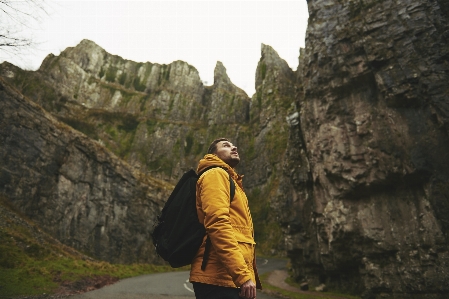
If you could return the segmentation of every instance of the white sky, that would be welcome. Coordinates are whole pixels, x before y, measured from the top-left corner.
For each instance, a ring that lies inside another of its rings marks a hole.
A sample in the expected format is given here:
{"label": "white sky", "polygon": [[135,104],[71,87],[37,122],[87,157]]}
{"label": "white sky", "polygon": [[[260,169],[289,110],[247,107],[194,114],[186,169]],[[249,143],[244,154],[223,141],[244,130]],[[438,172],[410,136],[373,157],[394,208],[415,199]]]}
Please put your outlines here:
{"label": "white sky", "polygon": [[286,1],[253,1],[249,0],[233,1],[190,1],[186,0],[144,1],[121,1],[50,1],[49,16],[45,16],[37,29],[27,28],[32,31],[38,44],[35,50],[8,57],[0,52],[0,62],[5,60],[25,69],[36,70],[49,52],[57,55],[66,48],[77,45],[82,39],[90,39],[110,53],[138,62],[148,62],[166,64],[176,60],[183,60],[196,68],[206,85],[213,85],[213,74],[216,62],[222,61],[232,82],[246,91],[250,97],[254,94],[255,71],[261,55],[261,43],[271,45],[294,71],[298,64],[299,48],[304,46],[304,42],[308,16],[306,0]]}

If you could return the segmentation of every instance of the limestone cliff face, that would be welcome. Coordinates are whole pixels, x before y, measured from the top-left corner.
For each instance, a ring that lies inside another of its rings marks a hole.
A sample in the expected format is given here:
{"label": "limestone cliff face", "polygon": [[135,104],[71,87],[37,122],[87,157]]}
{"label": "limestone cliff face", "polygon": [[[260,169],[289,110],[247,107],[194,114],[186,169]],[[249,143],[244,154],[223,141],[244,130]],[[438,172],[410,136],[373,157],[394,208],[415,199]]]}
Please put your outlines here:
{"label": "limestone cliff face", "polygon": [[[295,95],[295,75],[284,60],[280,58],[274,49],[267,45],[261,45],[261,57],[256,72],[256,92],[251,99],[250,113],[250,124],[246,127],[240,127],[236,139],[242,159],[239,169],[245,175],[244,184],[249,200],[251,211],[255,225],[255,234],[259,252],[285,255],[285,247],[277,213],[274,209],[278,201],[282,201],[284,181],[283,174],[283,164],[287,157],[285,153],[289,136],[289,115],[297,115],[294,103]],[[289,181],[287,181],[285,189],[290,187]]]}
{"label": "limestone cliff face", "polygon": [[248,187],[252,187],[265,184],[269,181],[271,174],[275,174],[279,177],[281,170],[281,166],[288,138],[288,125],[285,116],[295,111],[294,101],[295,79],[293,71],[289,68],[286,62],[278,56],[274,49],[267,45],[262,44],[261,51],[261,57],[256,72],[256,91],[251,100],[251,106],[250,111],[252,136],[247,142],[243,142],[245,149],[244,154],[249,152],[249,157],[245,157],[247,161],[245,168],[246,172],[251,174],[246,181]]}
{"label": "limestone cliff face", "polygon": [[[7,63],[1,65],[0,74],[24,94],[50,112],[54,117],[80,131],[101,145],[105,146],[130,164],[132,168],[174,184],[188,168],[194,168],[205,153],[209,144],[214,138],[226,136],[238,145],[242,158],[238,171],[247,174],[244,181],[250,197],[254,218],[261,227],[257,234],[261,252],[282,251],[283,245],[279,227],[270,211],[271,200],[280,182],[283,158],[288,136],[288,125],[285,116],[295,109],[293,104],[294,74],[272,48],[264,45],[258,69],[258,94],[251,99],[231,82],[222,63],[217,61],[213,86],[203,86],[195,69],[184,62],[179,61],[166,65],[126,61],[117,56],[110,55],[93,42],[85,40],[75,47],[66,49],[58,56],[49,55],[44,61],[40,69],[35,72],[24,71]],[[95,163],[95,156],[92,150],[92,156],[85,158],[74,153],[70,166],[78,159],[85,162],[73,166],[79,172]],[[105,203],[98,215],[103,218],[108,214],[102,211],[114,210],[114,200]],[[95,176],[88,175],[81,181],[89,186],[95,183]],[[73,184],[67,186],[67,192],[75,197],[84,195],[70,190],[79,188]],[[106,231],[104,235],[122,234],[121,228],[114,231]],[[8,146],[8,151],[14,151],[15,135]],[[34,182],[27,179],[24,184],[33,189]],[[65,202],[69,200],[63,196],[54,200]],[[260,192],[272,194],[260,199]],[[148,222],[152,223],[156,215],[150,215]],[[62,212],[71,209],[69,205],[61,208]],[[82,246],[93,246],[93,239]],[[129,201],[125,206],[129,209],[134,205]],[[55,218],[53,223],[59,223],[62,218]],[[72,244],[69,239],[62,239],[67,244]],[[17,159],[17,164],[28,162]],[[42,210],[49,207],[42,203]],[[36,201],[40,201],[40,195],[36,195]]]}
{"label": "limestone cliff face", "polygon": [[168,118],[173,120],[184,121],[190,119],[199,110],[197,106],[201,104],[201,98],[204,88],[200,80],[198,73],[195,68],[182,61],[176,61],[168,65],[163,65],[148,63],[139,63],[123,59],[119,56],[111,55],[93,42],[88,40],[84,40],[74,48],[68,48],[58,56],[49,55],[42,63],[39,72],[45,74],[44,78],[52,86],[58,84],[57,91],[62,95],[85,107],[103,109],[109,111],[121,111],[145,117],[160,118]]}
{"label": "limestone cliff face", "polygon": [[174,182],[178,179],[183,170],[194,167],[207,148],[209,141],[217,136],[235,136],[236,126],[249,122],[249,111],[250,99],[241,89],[235,86],[227,76],[225,67],[218,61],[215,71],[214,86],[203,86],[196,69],[185,62],[179,61],[166,65],[133,62],[110,54],[90,40],[84,40],[74,48],[68,48],[58,56],[48,55],[37,72],[26,72],[6,63],[2,65],[1,72],[16,87],[59,119],[101,143],[135,167],[163,179]]}
{"label": "limestone cliff face", "polygon": [[227,74],[225,68],[221,62],[218,62],[214,71],[214,85],[208,90],[204,96],[204,103],[206,107],[206,118],[208,125],[239,124],[247,123],[249,119],[249,99],[245,92],[233,84]]}
{"label": "limestone cliff face", "polygon": [[[0,74],[24,94],[47,110],[55,117],[97,141],[78,133],[54,139],[46,128],[50,115],[27,121],[12,109],[21,105],[2,103],[5,117],[0,128],[6,147],[1,148],[4,164],[1,175],[5,191],[27,215],[33,215],[64,241],[102,256],[105,239],[113,249],[109,259],[125,261],[121,253],[124,245],[115,236],[137,235],[132,244],[142,244],[146,232],[142,219],[154,218],[157,199],[164,198],[163,189],[153,181],[141,184],[124,162],[114,161],[99,144],[103,144],[134,168],[169,182],[175,182],[184,171],[196,165],[212,139],[225,135],[238,145],[242,160],[237,170],[245,175],[244,182],[255,224],[259,252],[287,252],[291,260],[294,278],[315,284],[324,283],[330,288],[361,294],[366,298],[444,298],[449,286],[449,159],[448,26],[449,6],[444,1],[428,0],[310,0],[306,46],[301,52],[298,70],[294,73],[270,46],[262,45],[261,56],[256,72],[256,93],[250,98],[232,83],[222,63],[217,63],[213,86],[203,86],[195,68],[180,60],[167,65],[131,62],[106,52],[94,43],[86,40],[56,56],[48,56],[37,72],[26,72],[6,63],[1,65]],[[112,221],[114,215],[123,215],[121,225]]]}
{"label": "limestone cliff face", "polygon": [[[297,278],[304,278],[348,290],[363,292],[365,298],[378,298],[382,293],[397,298],[442,298],[449,290],[449,243],[448,236],[449,182],[449,145],[448,126],[449,108],[447,83],[449,78],[447,33],[448,25],[447,5],[442,1],[317,1],[308,1],[309,17],[305,50],[298,71],[298,78],[301,134],[295,136],[289,141],[305,147],[310,170],[309,174],[296,182],[291,201],[297,200],[300,212],[286,213],[286,223],[292,224],[287,235],[289,252]],[[296,154],[297,167],[307,167]]]}
{"label": "limestone cliff face", "polygon": [[1,193],[12,201],[13,205],[30,218],[36,221],[40,227],[66,244],[98,258],[112,262],[152,262],[157,259],[150,238],[150,234],[153,222],[160,209],[161,199],[166,197],[171,186],[140,174],[96,142],[56,120],[40,107],[8,86],[4,81],[0,78],[0,179]]}

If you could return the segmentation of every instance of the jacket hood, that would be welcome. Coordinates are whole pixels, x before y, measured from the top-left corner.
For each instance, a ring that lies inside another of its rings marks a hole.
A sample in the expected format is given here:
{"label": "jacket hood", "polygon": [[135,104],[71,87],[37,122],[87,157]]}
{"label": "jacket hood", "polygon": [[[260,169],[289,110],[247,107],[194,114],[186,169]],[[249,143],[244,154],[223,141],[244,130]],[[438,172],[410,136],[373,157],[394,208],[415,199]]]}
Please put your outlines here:
{"label": "jacket hood", "polygon": [[213,166],[218,166],[226,169],[226,170],[237,183],[242,187],[242,182],[243,174],[242,176],[238,174],[235,170],[222,160],[215,155],[216,154],[207,154],[200,161],[197,168],[197,173],[199,173],[208,167]]}

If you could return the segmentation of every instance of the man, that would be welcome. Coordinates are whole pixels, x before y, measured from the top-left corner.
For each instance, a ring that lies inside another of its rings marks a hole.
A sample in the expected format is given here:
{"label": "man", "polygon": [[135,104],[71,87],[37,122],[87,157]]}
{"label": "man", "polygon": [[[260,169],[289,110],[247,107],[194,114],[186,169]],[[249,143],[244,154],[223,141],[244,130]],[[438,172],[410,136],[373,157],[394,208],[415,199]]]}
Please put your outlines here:
{"label": "man", "polygon": [[[201,269],[205,249],[206,237],[192,262],[190,276],[197,299],[235,299],[242,298],[251,299],[256,298],[256,288],[262,289],[256,267],[254,234],[252,221],[247,198],[243,190],[242,177],[233,170],[241,160],[236,148],[227,138],[221,138],[213,141],[209,148],[208,153],[199,163],[197,171],[198,173],[211,166],[220,166],[208,170],[202,174],[197,183],[196,194],[197,211],[200,222],[204,224],[211,243],[207,264],[204,270]],[[235,183],[235,197],[230,200],[230,188],[229,175]]]}

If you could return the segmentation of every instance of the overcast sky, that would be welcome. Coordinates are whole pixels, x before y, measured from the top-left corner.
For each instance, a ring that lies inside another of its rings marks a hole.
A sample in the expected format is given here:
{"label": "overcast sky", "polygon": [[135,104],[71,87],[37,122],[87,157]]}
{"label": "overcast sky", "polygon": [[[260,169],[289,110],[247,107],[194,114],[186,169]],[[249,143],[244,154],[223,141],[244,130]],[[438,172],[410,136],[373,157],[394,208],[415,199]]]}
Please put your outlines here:
{"label": "overcast sky", "polygon": [[44,16],[41,23],[27,30],[33,31],[35,40],[39,42],[35,50],[11,57],[0,52],[0,62],[5,60],[26,69],[36,70],[49,52],[57,55],[66,48],[75,46],[83,39],[90,39],[110,53],[133,61],[166,64],[176,60],[183,60],[196,68],[199,72],[201,79],[209,85],[213,84],[213,73],[217,60],[223,63],[232,82],[252,96],[254,92],[255,71],[261,55],[260,50],[262,43],[272,46],[294,71],[297,67],[300,47],[304,47],[304,42],[308,16],[306,0],[286,1],[253,1],[249,0],[233,1],[181,1],[153,1],[48,1],[50,7],[48,16]]}

